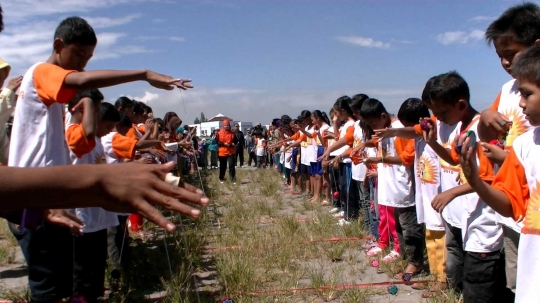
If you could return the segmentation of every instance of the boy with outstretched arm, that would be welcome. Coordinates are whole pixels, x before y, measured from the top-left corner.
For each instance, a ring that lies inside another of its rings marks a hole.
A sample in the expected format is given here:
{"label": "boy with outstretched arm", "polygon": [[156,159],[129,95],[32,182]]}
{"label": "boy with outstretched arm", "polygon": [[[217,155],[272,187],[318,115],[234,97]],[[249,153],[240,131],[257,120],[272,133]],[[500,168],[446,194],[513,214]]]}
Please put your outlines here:
{"label": "boy with outstretched arm", "polygon": [[[494,210],[487,205],[482,198],[475,194],[469,184],[452,188],[452,198],[466,194],[471,193],[463,202],[461,218],[456,218],[461,221],[463,247],[465,254],[463,261],[463,292],[464,302],[498,302],[503,294],[505,277],[504,275],[502,247],[502,230],[497,222]],[[458,124],[455,137],[470,131],[476,135],[480,117],[479,113],[470,105],[470,96],[468,84],[457,72],[452,71],[437,77],[432,86],[430,93],[431,102],[438,119],[442,122],[449,125]],[[447,163],[456,164],[459,160],[456,144],[454,143],[450,152],[437,142],[437,129],[431,120],[425,139],[432,149]],[[493,167],[485,155],[481,152],[476,155],[476,160],[480,165],[479,177],[488,182],[493,181]],[[461,182],[467,182],[462,177]],[[477,140],[472,144],[478,144]],[[453,204],[460,200],[454,200]]]}
{"label": "boy with outstretched arm", "polygon": [[[36,167],[70,165],[69,149],[66,143],[64,129],[64,104],[68,103],[76,94],[78,90],[105,87],[136,81],[146,81],[154,87],[171,90],[177,87],[184,89],[192,87],[189,80],[180,80],[146,70],[130,71],[99,70],[95,71],[83,71],[92,56],[97,43],[96,33],[84,19],[77,17],[70,17],[61,22],[54,33],[53,52],[46,62],[41,62],[34,65],[27,71],[21,84],[19,98],[15,112],[11,139],[9,165],[16,167]],[[32,301],[55,302],[72,295],[72,241],[70,229],[45,222],[39,223],[37,229],[26,229],[18,240],[29,268],[29,284]],[[43,205],[45,217],[68,217],[66,210],[47,210],[47,205]],[[83,227],[72,222],[69,226]]]}
{"label": "boy with outstretched arm", "polygon": [[[512,146],[515,139],[532,128],[519,106],[521,96],[514,78],[503,85],[499,94],[490,109],[483,111],[479,131],[483,151],[494,164],[500,166],[503,162]],[[540,43],[540,7],[536,4],[530,2],[514,6],[506,10],[503,14],[490,24],[486,31],[485,38],[487,42],[493,45],[504,70],[511,75],[512,71],[512,65],[527,48]],[[523,224],[509,218],[498,215],[498,220],[503,229],[505,254],[506,280],[507,288],[515,293],[516,287],[517,261],[518,244]],[[490,140],[486,137],[491,133],[496,138],[501,138],[500,147],[495,144],[489,144]]]}
{"label": "boy with outstretched arm", "polygon": [[[512,147],[491,185],[478,178],[479,167],[474,159],[475,148],[463,149],[460,155],[460,161],[465,175],[470,185],[486,203],[490,205],[496,212],[505,217],[510,217],[517,221],[523,222],[518,250],[517,265],[516,302],[536,302],[538,298],[538,291],[540,262],[537,255],[540,248],[540,223],[539,218],[540,202],[540,181],[538,156],[540,152],[539,138],[540,132],[540,103],[540,46],[533,46],[524,52],[512,67],[512,73],[517,81],[517,86],[521,95],[519,106],[523,109],[523,114],[531,126],[535,127],[515,139]],[[465,147],[469,142],[470,138],[460,138]]]}

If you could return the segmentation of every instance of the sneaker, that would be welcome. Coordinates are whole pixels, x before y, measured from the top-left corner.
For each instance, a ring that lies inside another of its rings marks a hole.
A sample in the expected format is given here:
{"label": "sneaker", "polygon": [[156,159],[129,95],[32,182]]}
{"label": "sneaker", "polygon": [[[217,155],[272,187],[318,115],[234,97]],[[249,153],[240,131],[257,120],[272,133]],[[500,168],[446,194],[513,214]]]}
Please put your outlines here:
{"label": "sneaker", "polygon": [[332,214],[339,212],[339,208],[335,207],[336,208],[332,208],[329,212]]}
{"label": "sneaker", "polygon": [[339,219],[341,220],[338,220],[337,224],[338,226],[342,226],[351,224],[350,222],[344,219]]}
{"label": "sneaker", "polygon": [[224,181],[220,181],[221,184],[224,184]]}
{"label": "sneaker", "polygon": [[344,217],[344,211],[340,211],[338,212],[333,214],[333,217]]}
{"label": "sneaker", "polygon": [[401,257],[399,253],[393,250],[388,254],[388,255],[382,258],[382,261],[385,262],[392,262],[396,261]]}
{"label": "sneaker", "polygon": [[366,255],[369,257],[375,257],[381,254],[382,254],[383,250],[380,247],[376,246],[371,249],[367,251]]}
{"label": "sneaker", "polygon": [[369,240],[365,243],[367,244],[364,244],[363,248],[368,251],[377,246],[377,242],[370,240]]}

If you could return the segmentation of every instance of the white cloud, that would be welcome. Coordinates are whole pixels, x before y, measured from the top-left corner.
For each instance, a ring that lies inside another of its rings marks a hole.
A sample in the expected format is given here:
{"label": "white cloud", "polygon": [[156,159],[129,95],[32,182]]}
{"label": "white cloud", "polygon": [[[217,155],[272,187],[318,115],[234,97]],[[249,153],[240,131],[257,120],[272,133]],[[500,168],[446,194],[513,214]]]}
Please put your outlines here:
{"label": "white cloud", "polygon": [[158,99],[159,98],[159,94],[158,93],[154,93],[147,91],[145,91],[143,96],[134,96],[136,97],[130,96],[128,95],[127,97],[131,99],[132,99],[146,103],[150,103]]}
{"label": "white cloud", "polygon": [[369,38],[357,36],[340,36],[335,38],[337,40],[341,42],[342,42],[351,44],[363,47],[373,48],[377,48],[386,49],[390,48],[391,44],[380,41],[373,40],[372,38]]}
{"label": "white cloud", "polygon": [[471,41],[480,40],[484,38],[484,31],[476,29],[469,32],[459,31],[446,32],[438,35],[437,34],[436,38],[438,42],[444,45],[457,44],[466,44]]}
{"label": "white cloud", "polygon": [[185,38],[184,37],[176,36],[141,36],[136,39],[141,40],[167,40],[179,42],[184,42],[185,40]]}
{"label": "white cloud", "polygon": [[469,21],[474,22],[483,22],[492,21],[496,19],[496,17],[492,16],[488,16],[478,15],[480,16],[476,16],[470,19],[469,20]]}
{"label": "white cloud", "polygon": [[129,23],[138,18],[142,15],[139,14],[134,14],[119,18],[95,17],[82,17],[90,24],[91,24],[94,29],[108,28],[111,27],[122,25]]}

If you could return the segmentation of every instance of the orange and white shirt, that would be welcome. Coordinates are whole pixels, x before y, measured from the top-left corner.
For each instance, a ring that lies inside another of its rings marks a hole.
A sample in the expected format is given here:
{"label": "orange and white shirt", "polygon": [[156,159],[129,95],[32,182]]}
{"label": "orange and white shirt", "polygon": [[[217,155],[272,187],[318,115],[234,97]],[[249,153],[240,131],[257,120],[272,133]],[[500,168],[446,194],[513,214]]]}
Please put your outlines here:
{"label": "orange and white shirt", "polygon": [[[316,153],[313,148],[312,143],[313,139],[308,137],[302,133],[301,136],[301,164],[308,166],[310,166],[312,161],[315,156],[316,159]],[[312,126],[307,126],[304,130],[308,133],[313,133],[314,131],[314,127]]]}
{"label": "orange and white shirt", "polygon": [[[413,180],[413,171],[412,166],[414,163],[415,154],[414,147],[414,140],[410,140],[392,137],[394,138],[386,138],[378,142],[378,157],[389,157],[399,156],[404,164],[396,165],[381,163],[377,163],[378,177],[378,201],[379,205],[402,208],[414,206],[415,202]],[[398,119],[391,123],[390,128],[403,128],[403,125]]]}
{"label": "orange and white shirt", "polygon": [[[490,207],[475,193],[467,194],[463,201],[463,211],[461,219],[461,224],[464,250],[469,252],[484,253],[497,251],[501,249],[503,244],[503,235],[501,226],[497,222],[497,216],[494,210]],[[476,155],[479,173],[481,179],[489,183],[493,182],[494,176],[493,165],[487,158],[481,149],[477,128],[479,121],[479,116],[476,116],[465,130],[473,131],[476,135],[477,140],[476,147]],[[459,156],[453,143],[452,150],[452,156],[454,160],[459,161]],[[458,123],[455,136],[460,135],[461,123]],[[467,183],[464,177],[461,183]]]}
{"label": "orange and white shirt", "polygon": [[[94,140],[88,141],[82,125],[78,124],[69,124],[66,130],[66,140],[70,149],[70,155],[73,165],[92,164],[105,164],[105,156],[104,149],[101,143],[101,139],[97,138]],[[111,227],[119,225],[117,213],[111,212],[99,207],[89,207],[87,208],[76,208],[74,211],[75,215],[84,223],[83,233],[90,233],[99,231]]]}
{"label": "orange and white shirt", "polygon": [[[342,154],[354,144],[354,133],[355,129],[354,124],[355,126],[355,121],[351,120],[349,120],[339,128],[338,140],[344,138],[348,139],[347,140],[347,144],[349,145],[344,146],[337,150],[330,153],[330,156],[338,156]],[[343,163],[352,163],[352,160],[349,158],[345,158],[340,162]]]}
{"label": "orange and white shirt", "polygon": [[[415,140],[415,166],[416,206],[418,223],[425,223],[427,229],[441,231],[445,230],[441,215],[432,207],[431,203],[436,196],[442,192],[442,183],[441,162],[440,158],[434,150],[420,137]],[[432,117],[436,125],[438,138],[440,142],[448,142],[450,137],[455,131],[456,125],[451,126],[443,123],[435,117]],[[451,206],[456,208],[460,212],[458,218],[462,217],[461,216],[461,206],[457,207],[460,201],[456,199],[450,203],[447,207]],[[414,127],[417,133],[421,135],[423,133],[419,124]]]}
{"label": "orange and white shirt", "polygon": [[519,221],[523,220],[523,225],[519,242],[517,266],[517,273],[516,302],[538,302],[537,288],[540,283],[540,277],[538,273],[540,269],[540,234],[540,163],[537,158],[540,153],[540,145],[538,139],[540,135],[540,128],[535,128],[516,138],[513,142],[513,148],[508,155],[492,183],[494,188],[505,193],[512,205],[514,220]]}
{"label": "orange and white shirt", "polygon": [[133,159],[135,152],[135,147],[137,143],[136,139],[126,137],[116,132],[112,132],[102,138],[102,142],[105,152],[105,159],[108,164],[117,163],[122,163],[124,159]]}
{"label": "orange and white shirt", "polygon": [[[490,109],[496,110],[497,111],[509,119],[513,123],[508,133],[505,144],[505,150],[511,150],[514,140],[519,136],[525,133],[529,130],[533,128],[525,117],[522,109],[519,105],[521,95],[517,87],[516,79],[513,79],[503,85],[499,94]],[[498,222],[512,229],[517,232],[520,232],[523,224],[517,222],[511,218],[504,217],[497,214]]]}
{"label": "orange and white shirt", "polygon": [[65,138],[64,115],[64,104],[68,103],[77,93],[76,89],[65,88],[64,83],[65,78],[71,73],[77,71],[70,71],[49,63],[36,63],[25,74],[21,84],[18,102],[15,111],[10,145],[8,165],[15,167],[40,167],[66,165],[71,165],[68,147]]}
{"label": "orange and white shirt", "polygon": [[[366,176],[367,170],[365,163],[361,162],[357,164],[353,160],[352,171],[351,169],[352,175],[352,179],[354,180],[363,182]],[[360,120],[359,120],[355,122],[354,127],[354,141],[352,147],[352,148],[356,148],[358,146],[363,142],[364,142],[364,133],[361,127],[360,126]],[[367,150],[368,148],[364,149]]]}

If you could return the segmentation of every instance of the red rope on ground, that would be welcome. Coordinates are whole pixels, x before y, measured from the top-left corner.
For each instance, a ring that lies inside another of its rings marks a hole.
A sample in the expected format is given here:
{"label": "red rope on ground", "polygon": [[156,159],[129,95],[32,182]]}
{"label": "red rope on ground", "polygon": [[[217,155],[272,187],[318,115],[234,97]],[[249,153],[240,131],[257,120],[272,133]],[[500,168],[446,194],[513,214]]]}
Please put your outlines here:
{"label": "red rope on ground", "polygon": [[[318,243],[329,242],[353,241],[359,241],[365,239],[361,237],[345,238],[339,238],[335,237],[335,238],[326,239],[310,241],[302,242],[295,242],[285,243],[285,245],[306,245]],[[207,247],[202,250],[208,251],[223,250],[229,250],[240,249],[243,247],[241,246],[227,246],[223,247]],[[262,246],[267,248],[272,247],[278,246],[281,244],[267,244],[269,245],[264,245]]]}
{"label": "red rope on ground", "polygon": [[287,289],[265,290],[258,290],[250,292],[241,292],[235,293],[238,295],[253,295],[270,294],[274,294],[292,292],[310,291],[317,290],[336,290],[355,289],[373,287],[379,286],[402,285],[417,283],[425,283],[432,282],[432,280],[415,280],[413,281],[397,281],[377,282],[373,283],[353,284],[345,285],[327,286],[315,287],[295,288]]}

